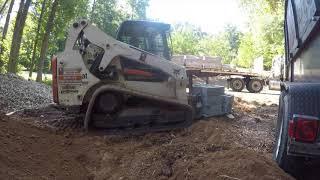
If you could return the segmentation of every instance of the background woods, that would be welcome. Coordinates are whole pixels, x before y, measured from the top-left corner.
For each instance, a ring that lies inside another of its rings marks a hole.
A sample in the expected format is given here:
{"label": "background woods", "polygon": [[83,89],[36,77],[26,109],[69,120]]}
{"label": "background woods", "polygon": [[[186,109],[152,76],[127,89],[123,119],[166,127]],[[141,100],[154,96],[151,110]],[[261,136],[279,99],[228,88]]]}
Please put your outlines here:
{"label": "background woods", "polygon": [[93,1],[87,0],[0,0],[0,73],[9,72],[16,73],[22,70],[29,71],[29,77],[42,82],[42,73],[50,71],[50,59],[53,54],[64,49],[65,40],[67,35],[66,33],[69,25],[75,20],[79,18],[84,18],[88,19],[104,31],[114,36],[119,25],[123,20],[130,19],[146,19],[146,10],[149,0],[125,0],[120,2],[116,0],[97,0]]}
{"label": "background woods", "polygon": [[[15,73],[22,71],[28,71],[29,77],[38,81],[43,81],[42,73],[46,73],[50,71],[50,59],[53,54],[64,49],[64,45],[67,34],[66,33],[69,25],[75,20],[79,18],[84,18],[88,19],[108,34],[115,36],[117,28],[121,22],[128,19],[149,20],[146,13],[149,4],[149,0],[0,0],[0,73],[8,72]],[[274,56],[283,54],[283,10],[284,2],[281,0],[237,0],[240,6],[250,19],[246,29],[241,29],[235,25],[231,24],[226,25],[222,32],[211,34],[203,31],[198,27],[189,23],[181,22],[172,26],[172,47],[174,54],[183,54],[221,56],[226,64],[234,64],[241,67],[250,67],[254,59],[260,57],[264,57],[264,64],[267,69],[271,67],[271,63]]]}

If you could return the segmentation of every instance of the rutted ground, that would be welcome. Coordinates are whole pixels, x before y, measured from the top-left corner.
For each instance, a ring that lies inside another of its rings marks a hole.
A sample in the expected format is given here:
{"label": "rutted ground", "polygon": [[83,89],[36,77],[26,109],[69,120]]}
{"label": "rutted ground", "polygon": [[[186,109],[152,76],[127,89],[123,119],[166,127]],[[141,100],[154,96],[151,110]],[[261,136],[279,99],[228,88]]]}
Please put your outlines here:
{"label": "rutted ground", "polygon": [[89,178],[104,179],[186,179],[227,179],[231,177],[242,179],[291,179],[275,165],[270,156],[272,141],[265,138],[265,134],[260,132],[259,124],[265,123],[250,117],[247,121],[243,115],[236,115],[236,120],[230,120],[223,117],[199,121],[189,128],[183,130],[135,136],[96,136],[72,131],[56,132],[46,129],[37,128],[23,121],[17,117],[11,118],[2,115],[0,123],[1,128],[0,141],[4,146],[0,151],[1,180],[14,177],[19,178],[27,177],[31,179],[42,177],[49,179],[85,179]]}
{"label": "rutted ground", "polygon": [[278,168],[271,158],[271,153],[273,142],[273,133],[275,116],[277,109],[277,105],[269,105],[262,103],[248,103],[243,100],[236,98],[234,109],[235,120],[224,117],[212,118],[195,122],[191,127],[182,130],[131,136],[99,136],[92,132],[86,134],[78,130],[66,129],[62,131],[57,131],[45,126],[39,126],[39,122],[45,122],[55,114],[25,113],[8,116],[0,113],[0,142],[2,146],[0,150],[0,179],[293,179]]}

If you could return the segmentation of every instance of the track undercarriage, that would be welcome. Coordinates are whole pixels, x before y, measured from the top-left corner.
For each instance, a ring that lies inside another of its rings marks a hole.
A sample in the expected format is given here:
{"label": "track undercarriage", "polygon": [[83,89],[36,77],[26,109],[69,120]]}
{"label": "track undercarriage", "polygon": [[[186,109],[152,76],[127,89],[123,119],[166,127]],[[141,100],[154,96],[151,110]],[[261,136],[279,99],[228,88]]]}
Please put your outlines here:
{"label": "track undercarriage", "polygon": [[162,131],[166,130],[186,127],[192,123],[192,109],[184,106],[179,106],[165,102],[161,102],[145,98],[112,92],[108,92],[100,95],[97,99],[91,114],[91,125],[96,128],[111,132],[114,131],[132,131],[136,132],[157,131]]}

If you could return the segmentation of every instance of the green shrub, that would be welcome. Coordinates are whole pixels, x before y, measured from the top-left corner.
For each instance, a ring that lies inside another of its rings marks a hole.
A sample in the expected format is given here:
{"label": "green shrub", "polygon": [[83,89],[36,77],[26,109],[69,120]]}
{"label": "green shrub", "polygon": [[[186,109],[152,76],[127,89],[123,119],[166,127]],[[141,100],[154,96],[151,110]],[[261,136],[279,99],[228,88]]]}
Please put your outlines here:
{"label": "green shrub", "polygon": [[45,78],[43,81],[44,84],[51,86],[52,84],[52,79]]}

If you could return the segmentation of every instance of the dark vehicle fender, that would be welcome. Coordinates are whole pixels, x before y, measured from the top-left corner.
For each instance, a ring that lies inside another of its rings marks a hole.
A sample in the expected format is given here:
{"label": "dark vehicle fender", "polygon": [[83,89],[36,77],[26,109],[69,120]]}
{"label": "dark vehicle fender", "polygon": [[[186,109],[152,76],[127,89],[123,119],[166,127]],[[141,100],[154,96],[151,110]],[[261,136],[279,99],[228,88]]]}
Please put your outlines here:
{"label": "dark vehicle fender", "polygon": [[[282,86],[282,95],[283,99],[284,107],[286,107],[283,115],[287,116],[285,124],[288,124],[288,121],[292,119],[294,114],[303,115],[309,116],[320,117],[320,83],[284,83]],[[288,140],[288,154],[292,155],[303,156],[316,156],[320,155],[320,139],[318,133],[318,138],[317,143],[311,144],[302,143],[298,143],[293,141]]]}

